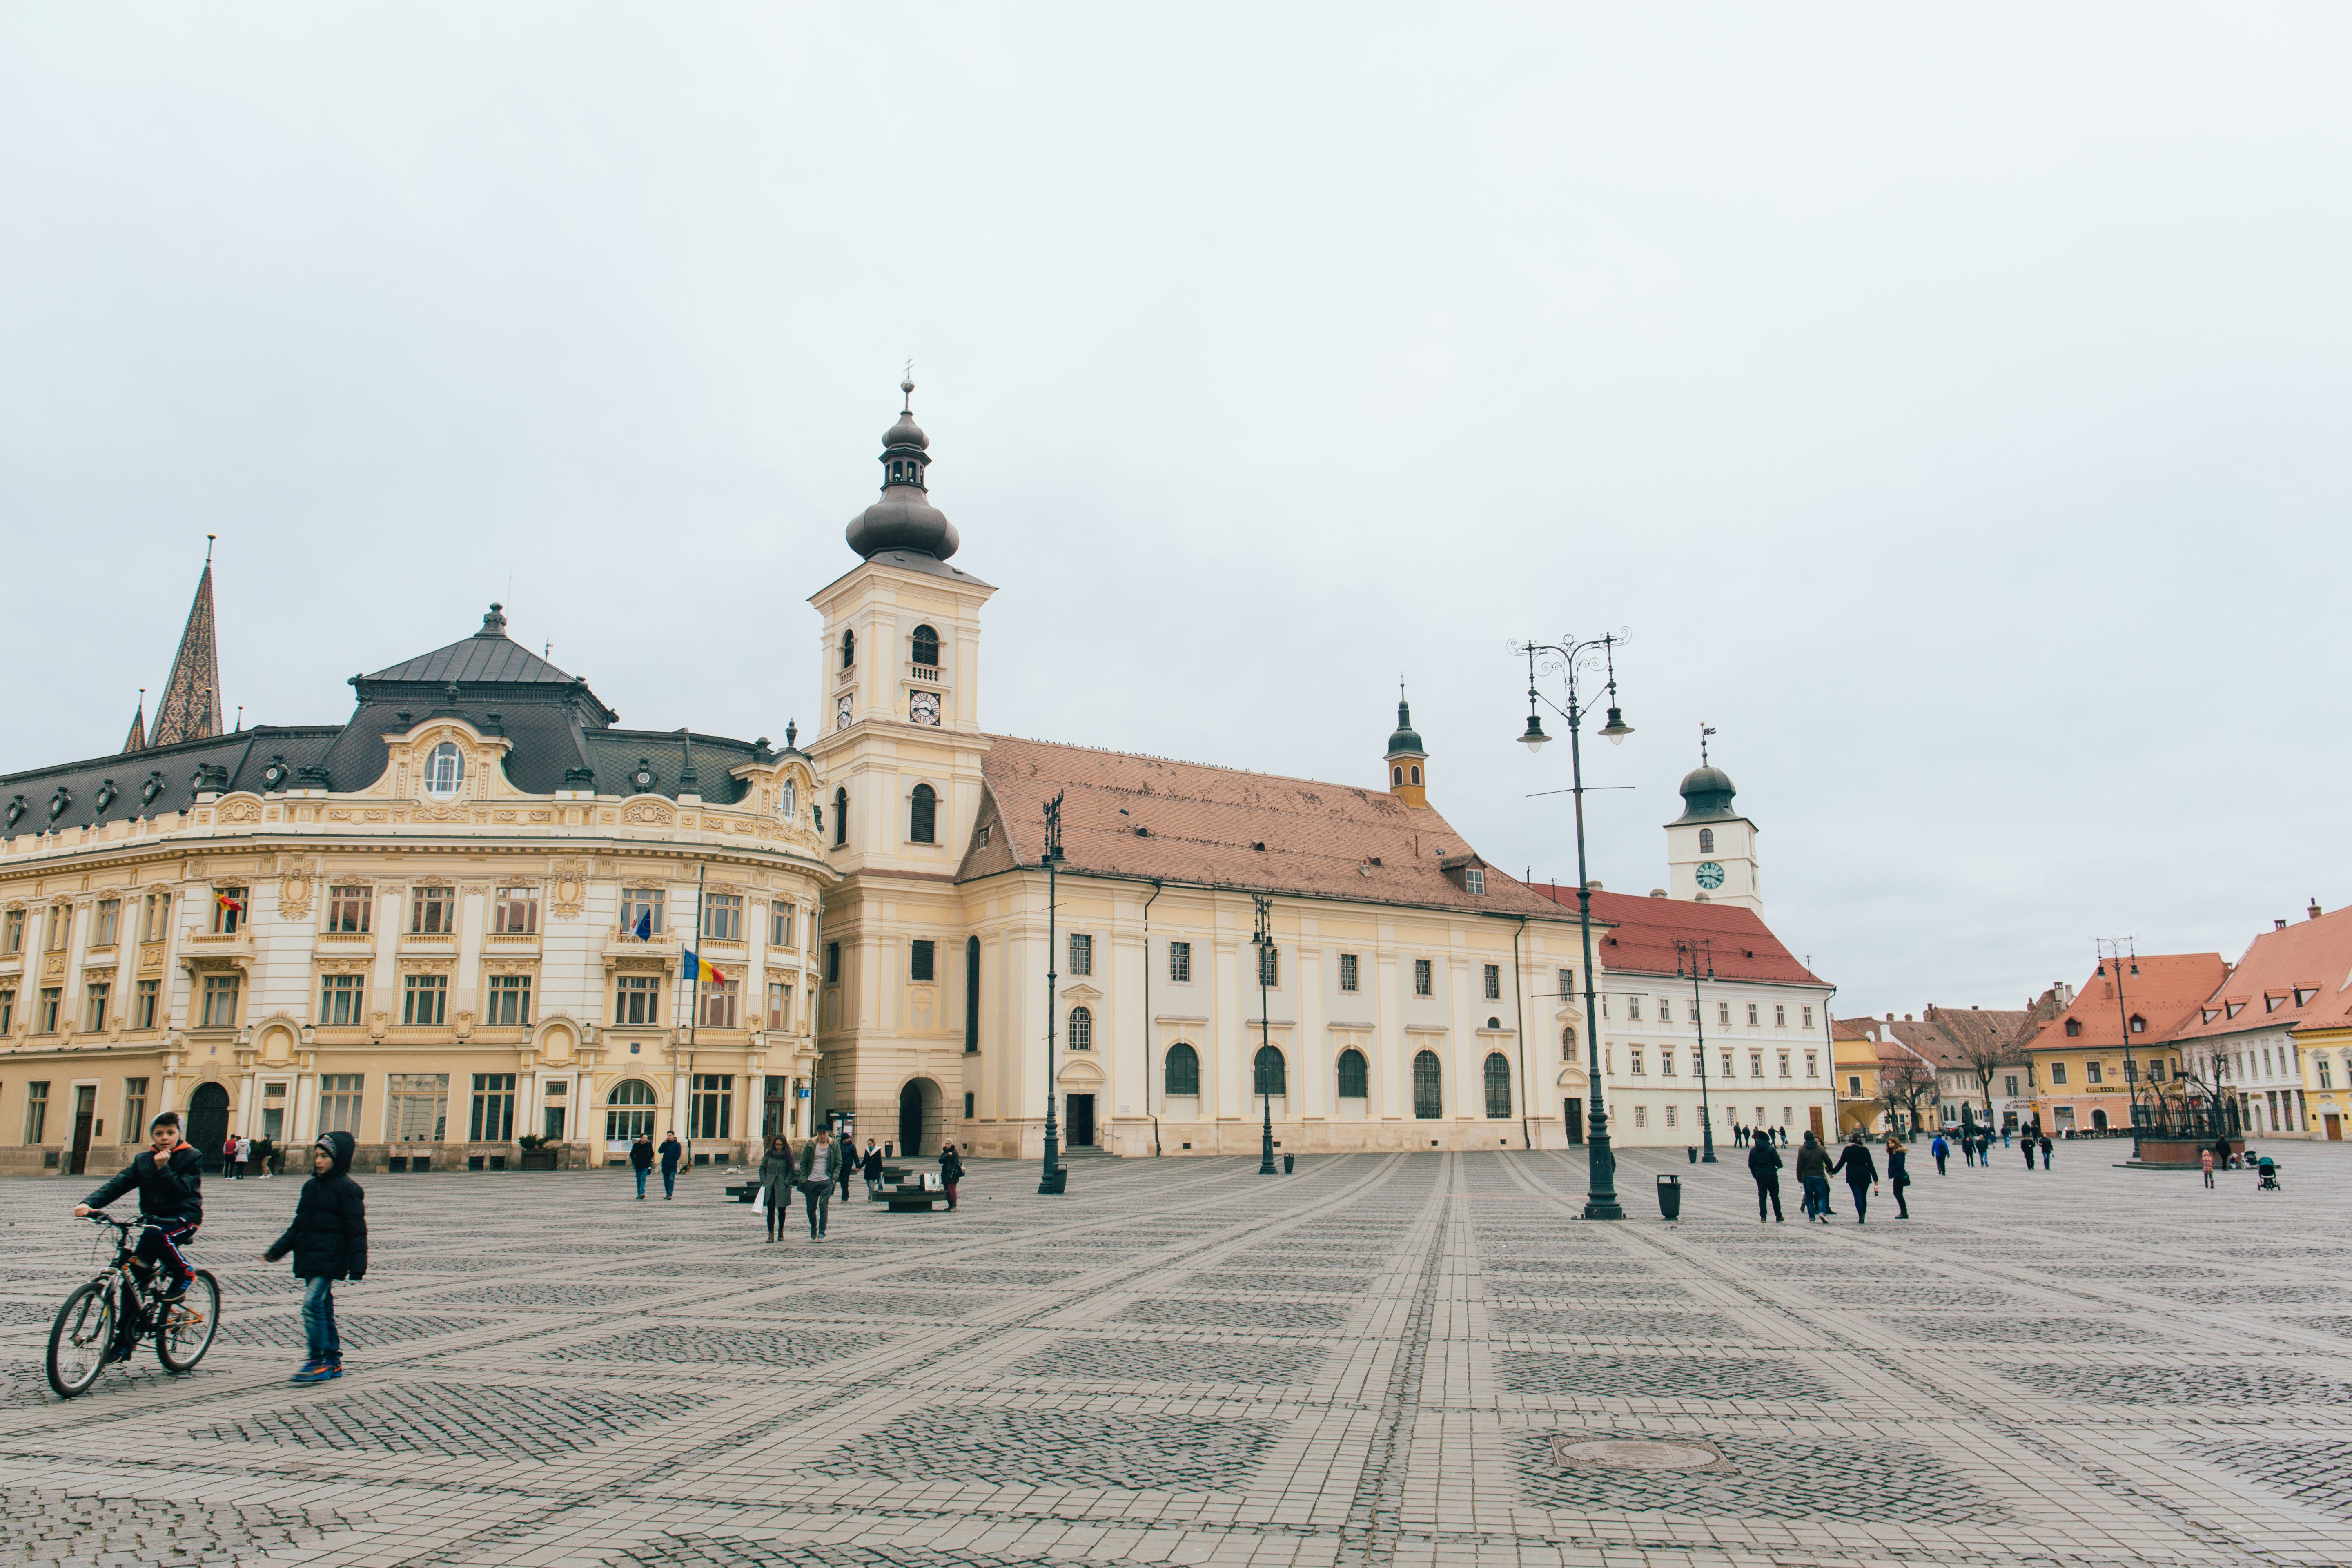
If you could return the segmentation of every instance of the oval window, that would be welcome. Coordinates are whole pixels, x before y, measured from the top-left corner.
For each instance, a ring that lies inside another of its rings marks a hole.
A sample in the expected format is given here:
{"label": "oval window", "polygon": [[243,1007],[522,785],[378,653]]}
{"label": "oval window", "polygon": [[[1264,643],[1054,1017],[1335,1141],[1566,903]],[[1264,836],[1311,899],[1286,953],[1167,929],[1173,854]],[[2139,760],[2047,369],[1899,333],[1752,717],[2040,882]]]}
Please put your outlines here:
{"label": "oval window", "polygon": [[438,799],[448,799],[457,795],[463,781],[463,757],[458,748],[452,742],[445,742],[436,747],[430,754],[426,764],[425,786],[427,794]]}

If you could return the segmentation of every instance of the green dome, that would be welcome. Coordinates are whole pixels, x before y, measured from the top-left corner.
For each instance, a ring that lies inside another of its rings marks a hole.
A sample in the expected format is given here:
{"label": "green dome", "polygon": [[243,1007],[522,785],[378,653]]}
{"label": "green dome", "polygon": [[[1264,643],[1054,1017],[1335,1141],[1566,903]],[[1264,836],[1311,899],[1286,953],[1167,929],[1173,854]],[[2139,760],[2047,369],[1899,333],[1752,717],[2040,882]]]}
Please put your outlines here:
{"label": "green dome", "polygon": [[1426,756],[1421,737],[1412,727],[1408,703],[1401,698],[1398,707],[1398,723],[1389,741],[1387,754],[1392,756],[1402,754]]}
{"label": "green dome", "polygon": [[1679,792],[1685,804],[1685,810],[1679,821],[1687,822],[1736,817],[1737,814],[1732,807],[1737,790],[1727,773],[1711,765],[1704,765],[1685,775],[1679,787]]}

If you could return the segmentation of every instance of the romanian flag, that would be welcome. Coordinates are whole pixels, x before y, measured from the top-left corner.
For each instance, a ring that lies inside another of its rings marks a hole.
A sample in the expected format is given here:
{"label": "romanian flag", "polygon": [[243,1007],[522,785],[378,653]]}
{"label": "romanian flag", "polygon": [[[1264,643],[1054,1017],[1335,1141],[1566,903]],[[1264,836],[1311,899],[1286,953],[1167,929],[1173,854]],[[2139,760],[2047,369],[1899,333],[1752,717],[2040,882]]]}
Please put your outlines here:
{"label": "romanian flag", "polygon": [[689,950],[682,950],[683,965],[681,977],[689,982],[699,982],[722,985],[727,984],[727,978],[719,969]]}
{"label": "romanian flag", "polygon": [[215,889],[215,902],[218,909],[241,914],[245,911],[244,900],[232,896],[226,889]]}

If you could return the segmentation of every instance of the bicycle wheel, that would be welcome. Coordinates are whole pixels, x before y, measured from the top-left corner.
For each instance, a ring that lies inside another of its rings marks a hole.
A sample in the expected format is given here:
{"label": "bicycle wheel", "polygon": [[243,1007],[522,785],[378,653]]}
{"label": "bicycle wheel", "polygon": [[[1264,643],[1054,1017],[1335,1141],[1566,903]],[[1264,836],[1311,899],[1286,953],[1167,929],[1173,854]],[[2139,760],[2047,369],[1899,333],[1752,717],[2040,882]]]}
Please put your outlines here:
{"label": "bicycle wheel", "polygon": [[158,1360],[166,1370],[176,1373],[192,1370],[208,1351],[219,1326],[219,1290],[214,1276],[199,1269],[179,1302],[163,1309],[163,1321],[155,1335]]}
{"label": "bicycle wheel", "polygon": [[73,1397],[91,1388],[103,1370],[114,1342],[117,1324],[117,1300],[111,1279],[87,1282],[67,1299],[55,1318],[47,1347],[47,1375],[50,1386],[61,1397]]}

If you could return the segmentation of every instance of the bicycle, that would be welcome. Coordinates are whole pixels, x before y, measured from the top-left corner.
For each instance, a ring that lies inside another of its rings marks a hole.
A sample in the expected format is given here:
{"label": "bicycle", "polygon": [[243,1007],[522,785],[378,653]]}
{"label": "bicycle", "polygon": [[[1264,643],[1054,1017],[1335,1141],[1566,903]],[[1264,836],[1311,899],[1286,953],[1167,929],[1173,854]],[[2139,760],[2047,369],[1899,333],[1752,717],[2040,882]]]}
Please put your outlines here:
{"label": "bicycle", "polygon": [[61,1398],[87,1393],[110,1361],[130,1359],[140,1340],[152,1332],[160,1364],[173,1374],[192,1370],[209,1350],[220,1326],[219,1287],[213,1274],[198,1268],[184,1295],[176,1301],[165,1301],[160,1284],[161,1268],[148,1269],[143,1279],[129,1235],[142,1222],[119,1220],[101,1213],[91,1213],[89,1220],[116,1227],[116,1257],[105,1269],[69,1295],[56,1316],[47,1345],[47,1381]]}

